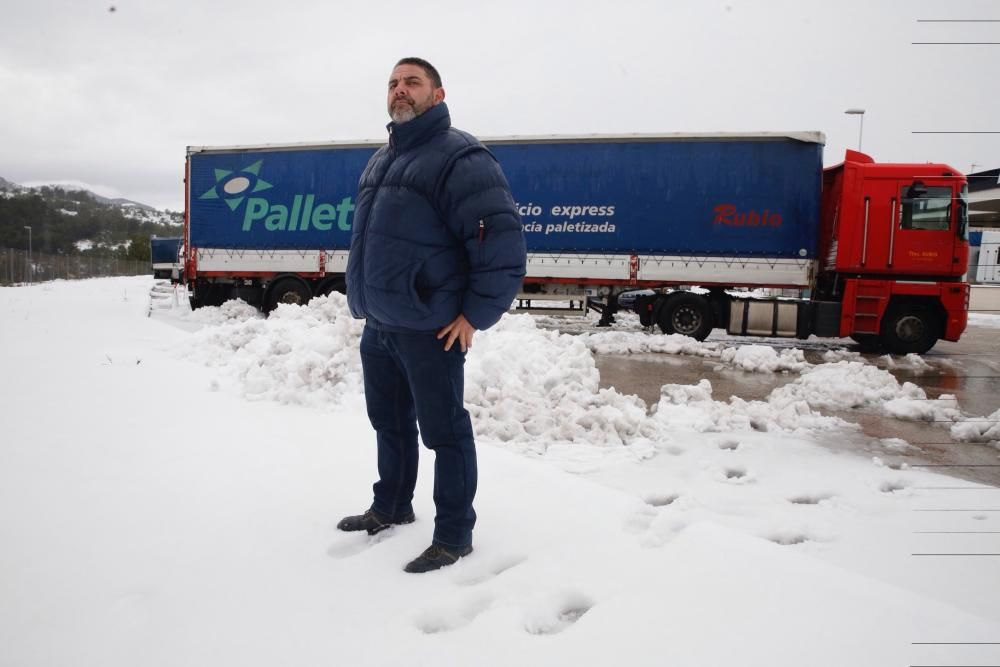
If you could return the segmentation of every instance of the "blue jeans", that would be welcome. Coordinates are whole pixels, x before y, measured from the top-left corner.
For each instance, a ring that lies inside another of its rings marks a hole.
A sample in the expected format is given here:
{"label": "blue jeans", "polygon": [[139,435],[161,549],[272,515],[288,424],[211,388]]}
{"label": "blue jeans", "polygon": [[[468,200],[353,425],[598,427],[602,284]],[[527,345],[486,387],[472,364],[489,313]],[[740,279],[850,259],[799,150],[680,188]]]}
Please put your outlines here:
{"label": "blue jeans", "polygon": [[435,475],[433,493],[436,510],[433,544],[460,549],[471,544],[476,515],[472,505],[477,485],[477,466],[474,437],[470,417],[463,404],[465,354],[456,340],[449,352],[444,351],[444,342],[431,333],[385,331],[370,323],[364,329],[360,345],[368,416],[377,436],[379,480],[373,486],[374,495],[373,510],[396,521],[412,512],[412,500],[418,472],[418,429],[424,445],[435,452]]}

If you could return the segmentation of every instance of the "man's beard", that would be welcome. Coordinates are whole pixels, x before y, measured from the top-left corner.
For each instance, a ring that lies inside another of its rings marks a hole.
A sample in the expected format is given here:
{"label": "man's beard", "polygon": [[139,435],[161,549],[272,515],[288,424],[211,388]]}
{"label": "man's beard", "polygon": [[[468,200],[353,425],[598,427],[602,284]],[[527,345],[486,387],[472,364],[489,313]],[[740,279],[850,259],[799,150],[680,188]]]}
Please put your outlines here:
{"label": "man's beard", "polygon": [[390,117],[395,123],[400,124],[410,121],[416,118],[418,114],[417,114],[413,105],[404,103],[402,104],[393,104],[390,111]]}
{"label": "man's beard", "polygon": [[429,95],[422,106],[412,99],[408,97],[393,101],[389,108],[389,113],[390,117],[395,123],[400,124],[411,121],[429,109],[433,106],[433,95]]}

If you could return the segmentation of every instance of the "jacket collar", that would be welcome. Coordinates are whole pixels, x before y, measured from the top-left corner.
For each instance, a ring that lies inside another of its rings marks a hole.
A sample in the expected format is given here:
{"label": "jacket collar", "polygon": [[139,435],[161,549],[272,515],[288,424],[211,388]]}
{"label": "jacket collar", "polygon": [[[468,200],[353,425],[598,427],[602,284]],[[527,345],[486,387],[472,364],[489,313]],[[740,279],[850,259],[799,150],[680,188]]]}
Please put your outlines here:
{"label": "jacket collar", "polygon": [[409,122],[398,124],[392,121],[386,126],[390,135],[389,143],[394,150],[406,150],[421,143],[436,133],[446,130],[451,126],[449,111],[445,102],[441,102]]}

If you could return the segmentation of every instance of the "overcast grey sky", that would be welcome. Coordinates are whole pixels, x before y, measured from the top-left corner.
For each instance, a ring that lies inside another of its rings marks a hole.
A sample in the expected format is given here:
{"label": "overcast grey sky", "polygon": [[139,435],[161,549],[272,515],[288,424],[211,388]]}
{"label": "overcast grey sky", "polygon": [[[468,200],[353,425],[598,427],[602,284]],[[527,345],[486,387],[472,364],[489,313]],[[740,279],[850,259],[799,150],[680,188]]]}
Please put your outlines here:
{"label": "overcast grey sky", "polygon": [[826,164],[836,164],[858,141],[858,117],[843,115],[847,107],[865,108],[863,148],[879,161],[941,161],[964,171],[1000,166],[1000,135],[920,135],[914,130],[1000,131],[1000,95],[994,90],[1000,46],[923,46],[914,41],[1000,41],[1000,23],[922,23],[917,19],[1000,19],[997,0],[905,0],[602,0],[514,0],[492,3],[447,1],[219,0],[0,0],[0,176],[19,183],[77,180],[102,194],[123,196],[174,210],[182,210],[185,146],[385,138],[385,82],[396,59],[419,54],[441,70],[454,125],[482,136],[589,133],[819,130],[827,135]]}

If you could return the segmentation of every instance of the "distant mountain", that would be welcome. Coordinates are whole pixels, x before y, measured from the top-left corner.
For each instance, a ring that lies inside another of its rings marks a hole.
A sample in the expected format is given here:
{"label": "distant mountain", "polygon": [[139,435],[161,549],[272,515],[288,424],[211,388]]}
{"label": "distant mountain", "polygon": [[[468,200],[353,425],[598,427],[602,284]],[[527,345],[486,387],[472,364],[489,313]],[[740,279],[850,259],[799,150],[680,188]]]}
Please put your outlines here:
{"label": "distant mountain", "polygon": [[28,242],[26,228],[31,227],[33,246],[37,252],[52,254],[71,254],[86,253],[113,254],[131,259],[148,260],[150,236],[164,237],[178,236],[182,233],[183,213],[158,210],[151,206],[123,198],[107,198],[82,188],[77,188],[64,184],[43,185],[29,188],[0,177],[0,248],[24,248]]}
{"label": "distant mountain", "polygon": [[20,185],[12,182],[0,177],[0,192],[16,192],[27,191],[27,188]]}
{"label": "distant mountain", "polygon": [[132,207],[151,212],[158,212],[158,209],[142,203],[123,198],[113,198],[113,199],[102,197],[94,193],[90,192],[94,199],[99,202],[124,208]]}
{"label": "distant mountain", "polygon": [[110,198],[102,196],[84,188],[58,183],[29,187],[18,184],[0,177],[0,191],[11,193],[41,192],[46,188],[57,190],[67,193],[82,192],[91,196],[94,201],[104,204],[119,207],[124,209],[133,208],[152,213],[161,212],[154,207],[140,202],[124,198]]}

